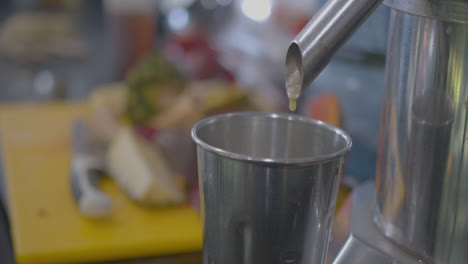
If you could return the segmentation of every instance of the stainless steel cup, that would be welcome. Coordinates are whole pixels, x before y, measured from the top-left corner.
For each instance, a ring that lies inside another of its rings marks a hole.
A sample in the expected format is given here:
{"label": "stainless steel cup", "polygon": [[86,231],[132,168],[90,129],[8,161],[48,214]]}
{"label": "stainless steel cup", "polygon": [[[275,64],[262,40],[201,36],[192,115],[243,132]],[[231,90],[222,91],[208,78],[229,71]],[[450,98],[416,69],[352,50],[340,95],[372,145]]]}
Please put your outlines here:
{"label": "stainless steel cup", "polygon": [[197,145],[199,178],[204,229],[204,264],[271,264],[275,263],[296,264],[323,264],[325,259],[344,155],[351,149],[351,141],[349,136],[339,129],[323,122],[291,114],[243,113],[234,113],[210,117],[197,123],[192,130],[192,137]]}

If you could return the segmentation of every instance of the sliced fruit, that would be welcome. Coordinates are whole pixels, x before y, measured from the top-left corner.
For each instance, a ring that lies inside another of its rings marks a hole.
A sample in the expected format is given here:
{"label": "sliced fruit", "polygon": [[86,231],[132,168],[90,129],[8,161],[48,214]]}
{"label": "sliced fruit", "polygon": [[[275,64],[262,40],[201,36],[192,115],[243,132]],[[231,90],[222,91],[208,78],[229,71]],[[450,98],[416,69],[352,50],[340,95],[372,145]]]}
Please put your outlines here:
{"label": "sliced fruit", "polygon": [[117,134],[110,147],[107,156],[107,164],[110,175],[124,192],[133,200],[149,205],[163,206],[183,203],[185,199],[184,192],[177,183],[176,177],[169,167],[160,151],[152,145],[146,143],[140,138],[135,133],[130,127],[122,127]]}

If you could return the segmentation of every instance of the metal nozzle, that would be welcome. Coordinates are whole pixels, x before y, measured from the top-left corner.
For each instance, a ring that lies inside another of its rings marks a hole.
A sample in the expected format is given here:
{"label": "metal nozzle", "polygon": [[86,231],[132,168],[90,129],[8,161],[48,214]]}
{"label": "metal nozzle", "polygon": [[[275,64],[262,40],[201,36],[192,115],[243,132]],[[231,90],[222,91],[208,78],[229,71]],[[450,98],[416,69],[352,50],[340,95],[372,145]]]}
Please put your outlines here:
{"label": "metal nozzle", "polygon": [[326,66],[335,54],[346,42],[383,0],[329,0],[318,12],[298,35],[294,38],[287,51],[286,66],[286,86],[289,98],[294,100],[298,98],[303,88],[307,88],[318,75]]}

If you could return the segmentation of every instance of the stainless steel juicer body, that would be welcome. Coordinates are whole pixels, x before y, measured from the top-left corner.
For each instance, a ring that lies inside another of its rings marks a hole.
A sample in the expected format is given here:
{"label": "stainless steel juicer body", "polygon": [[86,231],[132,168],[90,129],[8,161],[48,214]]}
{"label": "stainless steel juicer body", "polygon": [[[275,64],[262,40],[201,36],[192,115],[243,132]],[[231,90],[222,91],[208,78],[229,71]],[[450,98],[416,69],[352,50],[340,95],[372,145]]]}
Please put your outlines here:
{"label": "stainless steel juicer body", "polygon": [[[383,106],[376,176],[376,186],[372,218],[383,239],[390,241],[419,261],[427,263],[466,263],[468,252],[464,249],[468,244],[468,151],[465,147],[468,119],[468,0],[386,0],[385,4],[392,8],[386,71],[386,88]],[[359,5],[353,1],[331,0],[293,41],[287,55],[286,68],[287,85],[295,84],[302,89],[308,87],[310,83],[326,65],[330,58],[370,13],[380,1],[364,0],[358,2],[362,9],[356,12],[351,5]],[[310,50],[320,50],[329,54],[319,54]],[[387,255],[393,253],[374,246]],[[322,47],[331,43],[330,49]],[[410,263],[400,259],[398,263]],[[367,241],[370,245],[380,244]]]}
{"label": "stainless steel juicer body", "polygon": [[467,164],[464,145],[467,122],[468,53],[468,24],[455,21],[449,16],[437,19],[426,16],[414,15],[396,10],[392,11],[386,73],[386,92],[383,105],[382,122],[376,174],[377,178],[377,209],[374,220],[386,236],[424,259],[435,260],[439,258],[436,251],[441,238],[453,232],[450,227],[456,219],[448,216],[458,217],[456,207],[459,186],[464,177],[468,177]]}

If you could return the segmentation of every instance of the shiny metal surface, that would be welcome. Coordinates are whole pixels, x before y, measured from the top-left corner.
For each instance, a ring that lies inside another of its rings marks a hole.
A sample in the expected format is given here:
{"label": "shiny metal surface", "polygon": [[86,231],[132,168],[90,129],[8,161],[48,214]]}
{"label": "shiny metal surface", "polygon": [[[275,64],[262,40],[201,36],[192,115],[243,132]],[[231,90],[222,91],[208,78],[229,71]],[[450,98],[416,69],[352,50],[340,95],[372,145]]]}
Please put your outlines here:
{"label": "shiny metal surface", "polygon": [[268,263],[322,264],[325,260],[343,159],[344,155],[349,151],[351,144],[349,136],[340,130],[324,123],[296,115],[255,113],[238,113],[211,117],[200,122],[192,129],[192,137],[197,144],[204,236],[204,264],[257,264]]}
{"label": "shiny metal surface", "polygon": [[[391,21],[386,73],[386,92],[383,106],[376,176],[377,186],[375,222],[383,235],[370,243],[374,246],[389,239],[416,259],[428,263],[466,263],[468,238],[468,151],[465,147],[468,121],[468,0],[385,0],[386,4],[393,8]],[[330,0],[294,40],[288,51],[286,62],[286,87],[289,99],[296,99],[326,65],[339,48],[374,9],[380,1],[351,1]],[[397,254],[392,251],[389,255]]]}
{"label": "shiny metal surface", "polygon": [[286,86],[289,99],[297,99],[303,89],[308,88],[311,83],[326,66],[334,55],[346,42],[350,37],[376,8],[383,0],[329,0],[324,5],[298,35],[294,38],[287,51],[286,64]]}
{"label": "shiny metal surface", "polygon": [[384,0],[384,3],[393,9],[415,15],[429,17],[451,22],[468,23],[468,0],[400,0]]}
{"label": "shiny metal surface", "polygon": [[460,208],[467,208],[468,204],[459,185],[468,183],[466,139],[468,96],[468,24],[449,22],[428,17],[417,16],[397,11],[392,11],[387,62],[386,87],[381,124],[381,132],[376,174],[377,182],[377,209],[375,221],[385,235],[402,247],[431,262],[445,263],[443,254],[439,253],[441,245],[453,245],[456,236],[453,229],[455,225],[466,233],[468,226],[460,224]]}
{"label": "shiny metal surface", "polygon": [[373,248],[367,244],[358,239],[351,235],[347,240],[342,249],[337,257],[332,264],[347,264],[351,263],[370,264],[376,264],[374,263],[383,264],[393,264],[397,263],[394,258],[386,255]]}
{"label": "shiny metal surface", "polygon": [[382,234],[373,221],[376,197],[375,196],[375,182],[371,181],[363,184],[354,189],[352,199],[350,231],[349,237],[339,253],[331,264],[352,264],[356,263],[363,264],[430,264],[411,254],[388,239]]}

